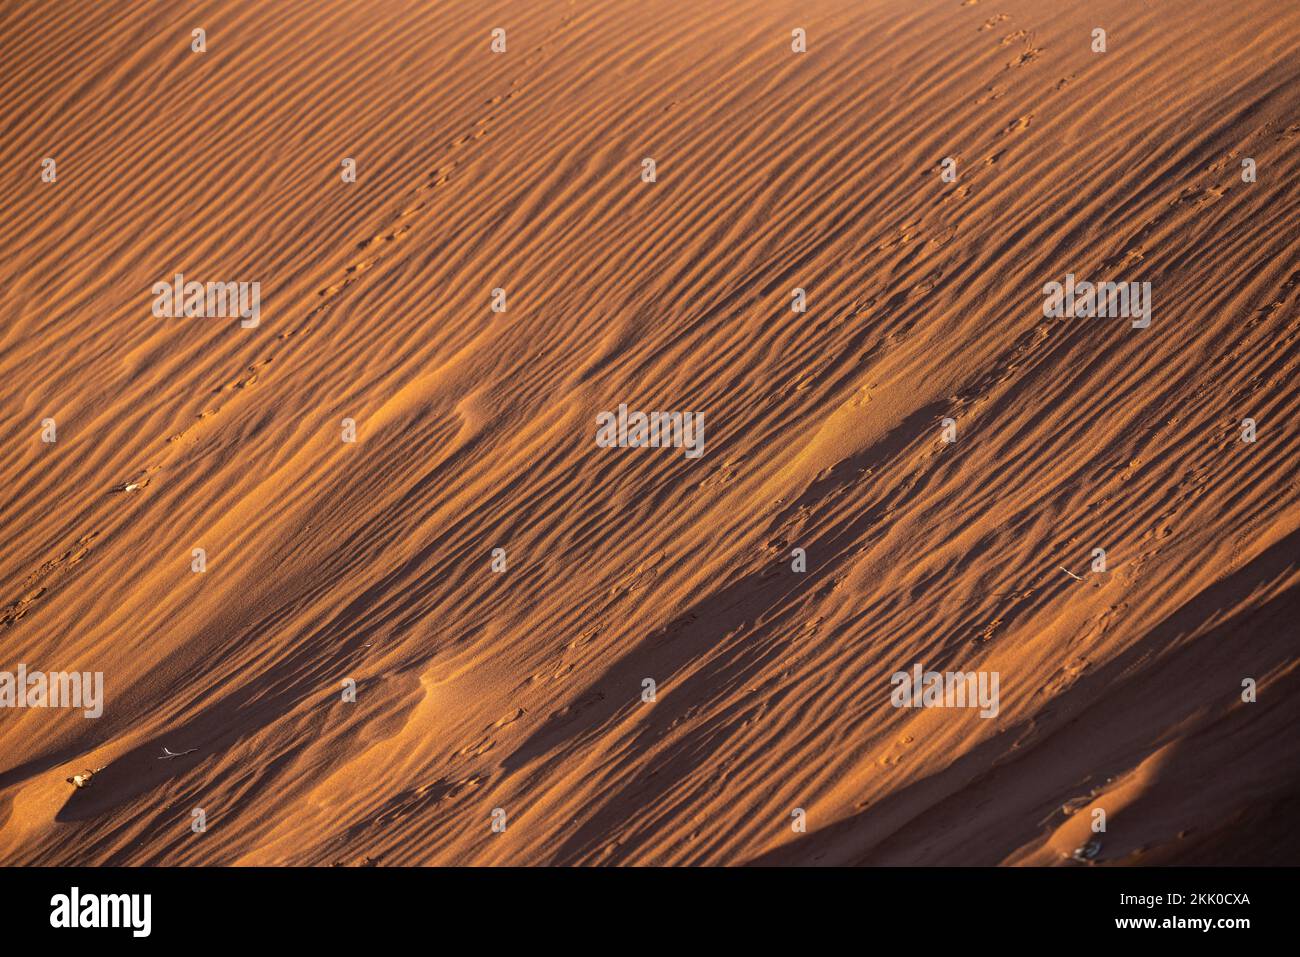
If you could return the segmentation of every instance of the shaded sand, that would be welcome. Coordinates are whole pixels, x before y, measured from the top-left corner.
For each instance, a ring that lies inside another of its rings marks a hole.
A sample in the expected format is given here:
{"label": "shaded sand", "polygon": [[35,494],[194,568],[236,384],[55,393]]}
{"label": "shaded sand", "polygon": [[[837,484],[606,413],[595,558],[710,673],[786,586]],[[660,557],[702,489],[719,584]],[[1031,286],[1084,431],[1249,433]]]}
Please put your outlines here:
{"label": "shaded sand", "polygon": [[[1092,809],[1108,811],[1098,862],[1300,862],[1294,824],[1300,760],[1300,467],[1300,7],[1283,0],[1178,3],[903,0],[422,4],[367,1],[178,4],[10,3],[0,13],[4,189],[0,210],[0,668],[104,671],[106,714],[0,710],[0,861],[7,863],[680,863],[1057,864],[1090,839]],[[890,674],[916,665],[1000,673],[999,714],[890,707]],[[704,413],[706,454],[595,447],[595,415],[618,407]],[[260,327],[220,318],[154,319],[150,287],[182,271],[189,279],[261,282]],[[1043,284],[1066,277],[1152,282],[1153,321],[1043,318]],[[64,779],[101,765],[90,787],[75,791]],[[808,30],[809,53],[790,53],[792,28]],[[1092,27],[1108,29],[1108,53],[1089,50]],[[507,28],[507,53],[490,53],[489,32]],[[357,159],[358,182],[340,182],[342,157]],[[1242,418],[1258,421],[1258,441],[1239,441]],[[807,290],[807,313],[790,311],[792,288]],[[945,156],[959,161],[955,184],[938,175]]]}

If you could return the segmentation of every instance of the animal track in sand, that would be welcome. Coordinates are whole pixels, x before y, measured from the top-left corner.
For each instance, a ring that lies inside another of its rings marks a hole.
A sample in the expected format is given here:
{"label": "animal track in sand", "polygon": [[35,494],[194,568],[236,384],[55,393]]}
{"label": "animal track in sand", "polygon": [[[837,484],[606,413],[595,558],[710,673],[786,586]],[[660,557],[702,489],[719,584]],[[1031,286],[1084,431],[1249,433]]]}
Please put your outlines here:
{"label": "animal track in sand", "polygon": [[673,620],[656,631],[655,637],[664,641],[670,641],[686,628],[698,620],[698,614],[694,612],[689,612],[684,615]]}
{"label": "animal track in sand", "polygon": [[257,382],[260,374],[259,369],[260,365],[265,365],[265,361],[248,367],[247,372],[243,377],[232,382],[229,382],[215,390],[214,393],[226,392],[245,389],[250,387]]}
{"label": "animal track in sand", "polygon": [[[697,486],[699,490],[729,485],[734,481],[737,473],[737,467],[742,460],[731,460],[724,462],[712,470]],[[796,386],[796,390],[800,390],[801,386]]]}
{"label": "animal track in sand", "polygon": [[523,717],[526,712],[524,708],[520,707],[513,712],[502,717],[483,730],[490,734],[478,742],[461,748],[452,754],[449,761],[466,756],[476,757],[495,748],[497,741],[491,734],[513,723]]}
{"label": "animal track in sand", "polygon": [[565,724],[577,718],[584,712],[603,701],[606,697],[604,693],[592,690],[588,692],[572,703],[552,712],[548,716],[547,721],[554,726]]}
{"label": "animal track in sand", "polygon": [[899,228],[893,237],[884,241],[876,246],[876,251],[887,251],[899,246],[907,245],[914,237],[916,232],[919,228],[920,223],[913,223]]}
{"label": "animal track in sand", "polygon": [[1005,69],[1017,68],[1025,65],[1037,59],[1044,51],[1040,48],[1029,48],[1024,51],[1015,59],[1007,63]]}
{"label": "animal track in sand", "polygon": [[32,604],[46,592],[46,588],[41,587],[32,591],[11,603],[0,611],[0,625],[11,626],[24,617]]}
{"label": "animal track in sand", "polygon": [[[409,223],[395,229],[374,234],[357,242],[354,249],[362,252],[376,246],[380,251],[378,255],[356,260],[345,267],[339,280],[317,289],[317,296],[325,300],[310,312],[306,318],[311,318],[329,305],[328,301],[353,283],[359,274],[373,267],[383,258],[383,247],[404,237],[412,229]],[[419,199],[421,194],[445,185],[462,161],[453,157],[444,159],[427,176],[427,181],[407,191],[401,201],[399,210],[391,215],[391,221],[395,222],[427,212],[430,208],[427,201]],[[488,134],[490,125],[497,119],[498,111],[493,110],[473,121],[471,130],[449,141],[448,148],[453,151]],[[507,103],[522,92],[522,88],[517,88],[484,101],[491,107]],[[287,338],[295,329],[281,334],[281,338]]]}
{"label": "animal track in sand", "polygon": [[1033,114],[1026,114],[1013,121],[1003,128],[1000,135],[1004,136],[1027,128],[1033,118]]}
{"label": "animal track in sand", "polygon": [[[401,220],[426,211],[429,205],[424,201],[414,202],[420,194],[446,184],[461,161],[453,157],[445,160],[426,176],[428,181],[407,192],[401,210],[392,216],[394,220]],[[343,277],[335,282],[318,289],[317,294],[321,299],[329,300],[352,284],[358,274],[372,267],[382,258],[382,254],[373,258],[357,261],[345,267]],[[491,125],[500,117],[499,109],[491,109],[488,113],[474,120],[470,130],[448,141],[448,149],[455,151],[488,135]],[[411,228],[409,224],[390,232],[371,236],[358,242],[355,249],[365,250],[378,243],[391,243],[403,237]],[[577,14],[569,14],[561,19],[560,25],[547,32],[545,41],[531,51],[532,55],[525,60],[525,65],[530,65],[554,42],[551,38],[566,28]],[[484,101],[484,105],[495,108],[503,106],[523,92],[526,87],[522,80],[516,79],[510,82],[512,88],[508,92],[495,95]],[[308,320],[328,306],[328,301],[320,304],[307,315]],[[281,334],[280,338],[286,338],[297,330],[291,330]]]}
{"label": "animal track in sand", "polygon": [[[432,810],[445,801],[452,800],[480,786],[485,779],[483,775],[474,774],[453,781],[443,778],[404,792],[388,802],[388,806],[376,815],[372,823],[376,825],[400,821],[415,812]],[[363,866],[371,866],[378,861],[378,857],[366,857]]]}
{"label": "animal track in sand", "polygon": [[[379,232],[357,242],[354,249],[361,252],[376,247],[376,254],[355,260],[346,266],[338,280],[318,289],[317,295],[322,301],[307,313],[303,321],[309,320],[331,304],[333,298],[355,282],[361,274],[371,269],[383,259],[385,247],[402,239],[411,231],[412,223],[405,224]],[[419,194],[445,184],[459,164],[459,159],[442,161],[428,176],[429,181],[408,191],[403,198],[399,210],[390,217],[393,223],[427,212],[429,203],[419,198]],[[258,382],[261,368],[271,362],[271,357],[266,357],[249,366],[245,375],[214,390],[218,393],[247,390]],[[476,120],[474,132],[453,140],[450,146],[455,147],[487,134],[489,124],[498,116],[495,111]],[[493,97],[485,102],[491,106],[507,103],[522,92],[520,87]],[[197,424],[167,436],[166,443],[178,443],[192,432]],[[279,332],[277,340],[287,340],[299,330],[295,327]],[[197,415],[200,420],[208,418],[221,410],[210,407]],[[520,81],[512,81],[513,87]]]}
{"label": "animal track in sand", "polygon": [[73,546],[57,558],[45,562],[25,578],[23,586],[27,590],[25,594],[0,610],[0,625],[11,626],[27,615],[32,605],[48,591],[47,585],[34,586],[55,572],[70,569],[85,560],[91,546],[99,536],[99,532],[91,532],[79,538]]}
{"label": "animal track in sand", "polygon": [[[429,209],[425,201],[414,202],[420,194],[446,184],[461,161],[454,158],[447,158],[426,176],[428,181],[407,192],[399,212],[392,216],[394,221],[412,217]],[[382,254],[373,258],[354,262],[345,267],[342,278],[319,289],[316,295],[325,300],[308,313],[307,320],[329,306],[329,300],[352,284],[358,274],[372,267],[382,258]],[[499,109],[490,109],[486,114],[474,120],[470,130],[448,141],[448,148],[453,151],[488,135],[491,126],[500,116]],[[568,14],[546,33],[543,42],[532,50],[524,65],[530,65],[555,42],[553,38],[569,27],[578,14]],[[402,238],[411,228],[409,224],[389,232],[374,235],[358,242],[355,247],[359,252],[379,243],[388,244]],[[484,101],[484,105],[495,108],[503,106],[523,92],[527,87],[521,79],[513,79],[508,92],[495,95]],[[287,338],[297,330],[289,330],[280,334],[280,338]]]}
{"label": "animal track in sand", "polygon": [[656,567],[664,558],[664,552],[659,551],[639,563],[633,571],[622,576],[611,588],[609,594],[611,598],[634,594],[643,590],[658,578],[658,572]]}
{"label": "animal track in sand", "polygon": [[[569,653],[587,645],[605,629],[607,623],[602,616],[596,624],[585,629],[575,638],[568,642],[561,652],[551,657],[548,667],[530,675],[513,690],[519,691],[530,686],[564,679],[575,670],[577,663],[565,660]],[[524,709],[520,708],[519,714],[524,713]]]}
{"label": "animal track in sand", "polygon": [[[174,433],[167,438],[167,443],[173,443],[182,439],[197,428],[201,422],[217,414],[219,410],[215,408],[208,408],[196,413],[195,417],[198,421],[180,432]],[[214,390],[215,393],[223,390]]]}

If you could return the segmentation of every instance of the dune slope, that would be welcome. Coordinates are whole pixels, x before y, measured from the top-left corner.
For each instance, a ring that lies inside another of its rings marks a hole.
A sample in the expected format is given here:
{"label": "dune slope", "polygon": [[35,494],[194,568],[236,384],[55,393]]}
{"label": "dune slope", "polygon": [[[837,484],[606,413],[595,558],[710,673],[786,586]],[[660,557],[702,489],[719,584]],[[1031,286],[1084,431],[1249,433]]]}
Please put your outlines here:
{"label": "dune slope", "polygon": [[[1300,505],[1300,8],[1291,2],[962,0],[497,0],[457,5],[349,0],[286,4],[55,1],[0,9],[3,194],[0,210],[0,669],[103,672],[105,713],[0,708],[0,862],[51,864],[1065,864],[1091,840],[1093,863],[1300,863],[1290,826],[1300,786]],[[1150,327],[1119,318],[1044,317],[1044,285],[1067,277],[1151,283]],[[914,667],[999,674],[998,712],[892,706],[891,675]],[[198,281],[259,281],[261,319],[153,316],[153,285],[178,273]],[[704,450],[598,447],[597,415],[620,407],[702,414]],[[84,790],[64,779],[102,767]]]}

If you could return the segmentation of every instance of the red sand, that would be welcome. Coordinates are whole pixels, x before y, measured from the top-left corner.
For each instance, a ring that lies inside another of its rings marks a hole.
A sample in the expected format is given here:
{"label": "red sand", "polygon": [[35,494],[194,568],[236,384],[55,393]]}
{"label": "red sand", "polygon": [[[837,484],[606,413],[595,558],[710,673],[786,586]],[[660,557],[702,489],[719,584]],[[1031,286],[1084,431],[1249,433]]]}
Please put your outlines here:
{"label": "red sand", "polygon": [[[1298,758],[1300,223],[1300,7],[1293,3],[971,0],[490,1],[457,9],[421,2],[210,3],[189,14],[168,1],[13,3],[0,12],[4,184],[0,224],[0,668],[103,671],[105,712],[0,709],[0,861],[5,863],[1058,864],[1095,838],[1095,863],[1294,863]],[[703,413],[705,453],[596,446],[596,415],[618,408]],[[201,281],[259,281],[261,321],[151,315],[152,287],[179,272]],[[999,673],[999,712],[891,706],[891,675],[913,668]],[[1044,284],[1078,278],[1152,283],[1152,320],[1043,317]],[[103,766],[86,788],[65,779]]]}

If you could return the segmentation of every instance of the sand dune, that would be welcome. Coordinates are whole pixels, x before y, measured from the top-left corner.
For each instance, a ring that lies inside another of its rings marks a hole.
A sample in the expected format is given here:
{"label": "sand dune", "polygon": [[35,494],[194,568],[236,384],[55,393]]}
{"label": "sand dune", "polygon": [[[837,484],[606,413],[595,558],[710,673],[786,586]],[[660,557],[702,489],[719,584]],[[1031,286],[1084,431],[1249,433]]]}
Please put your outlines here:
{"label": "sand dune", "polygon": [[[103,672],[104,711],[0,708],[0,862],[50,864],[1075,864],[1077,848],[1093,863],[1298,863],[1300,568],[1300,9],[1292,2],[962,0],[497,0],[461,5],[345,0],[287,4],[51,1],[0,10],[4,183],[0,217],[0,669]],[[619,407],[702,414],[703,453],[596,445],[596,416]],[[914,667],[1000,675],[998,712],[893,706],[891,676]],[[1151,320],[1044,316],[1044,285],[1067,278],[1151,283]],[[260,282],[260,319],[154,316],[152,287],[180,273],[192,281]],[[66,779],[102,767],[86,788]]]}

